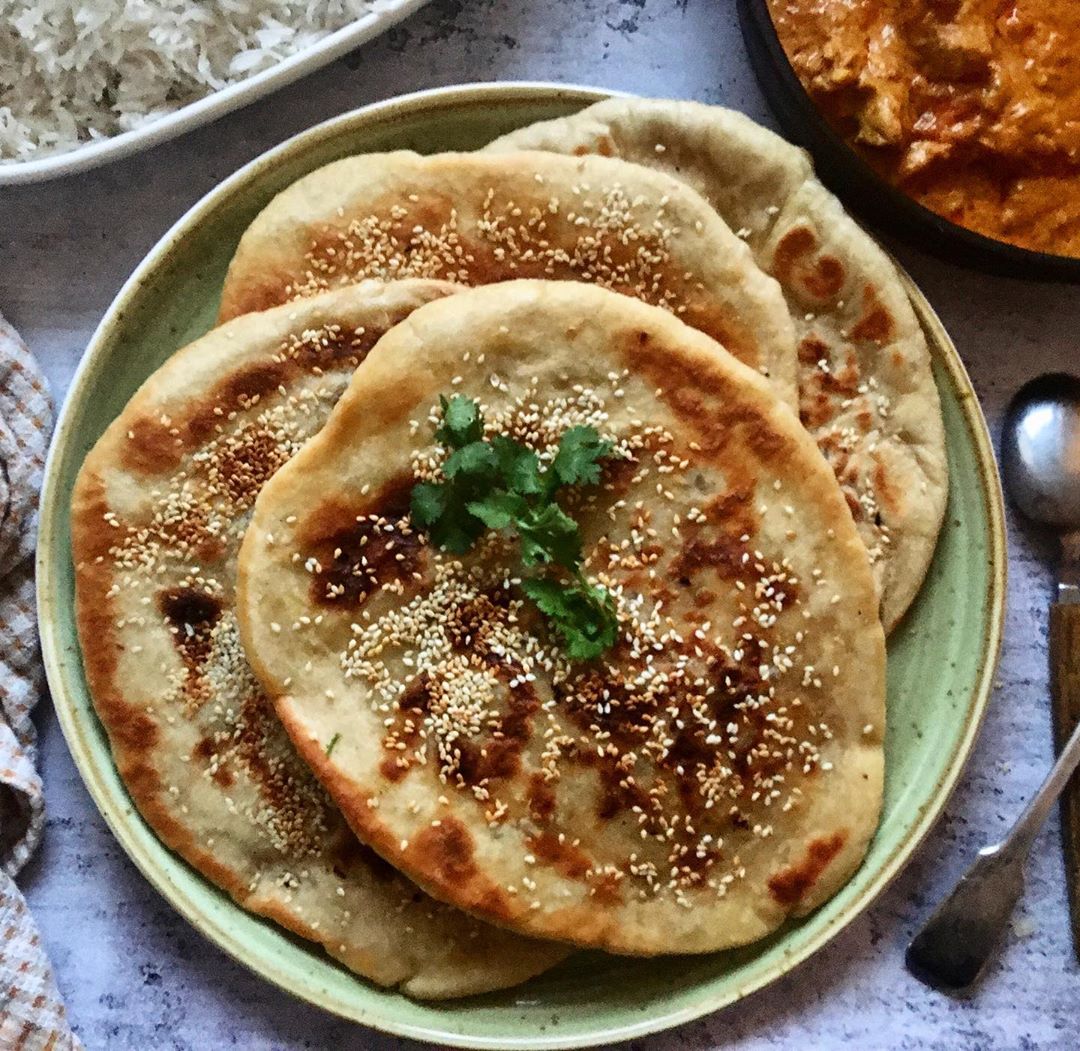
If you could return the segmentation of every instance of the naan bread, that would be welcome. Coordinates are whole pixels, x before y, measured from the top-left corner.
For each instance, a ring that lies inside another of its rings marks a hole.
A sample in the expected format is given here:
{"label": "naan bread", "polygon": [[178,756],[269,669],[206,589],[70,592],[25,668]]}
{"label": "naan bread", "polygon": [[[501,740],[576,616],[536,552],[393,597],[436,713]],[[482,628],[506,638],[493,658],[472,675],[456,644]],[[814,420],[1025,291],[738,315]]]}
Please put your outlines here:
{"label": "naan bread", "polygon": [[533,125],[495,141],[486,150],[495,152],[542,149],[571,154],[592,153],[620,157],[678,177],[703,195],[732,229],[743,235],[758,265],[781,284],[797,334],[800,415],[836,472],[871,559],[886,631],[895,626],[918,591],[930,562],[944,513],[948,485],[943,426],[925,338],[892,262],[819,182],[805,153],[738,112],[697,103],[641,99],[612,99],[593,105],[570,117]]}
{"label": "naan bread", "polygon": [[248,667],[237,635],[234,596],[236,554],[256,496],[266,479],[322,425],[360,360],[381,335],[420,305],[453,293],[443,282],[410,281],[386,285],[372,282],[232,322],[177,353],[145,383],[87,457],[75,487],[72,516],[79,635],[94,705],[108,733],[118,769],[142,815],[167,845],[248,909],[316,942],[356,972],[419,997],[456,996],[516,984],[562,959],[565,949],[518,938],[431,900],[357,841],[292,747]]}
{"label": "naan bread", "polygon": [[220,312],[222,320],[363,278],[426,277],[476,285],[517,278],[546,278],[587,281],[663,306],[721,342],[742,361],[770,376],[785,399],[796,406],[794,331],[777,284],[758,270],[749,252],[699,196],[673,177],[619,161],[592,157],[576,159],[541,153],[489,157],[473,154],[422,155],[398,152],[355,156],[331,164],[304,177],[276,197],[246,230],[227,274]]}
{"label": "naan bread", "polygon": [[[869,565],[836,481],[808,434],[758,375],[665,311],[582,283],[518,282],[470,291],[420,309],[384,337],[363,364],[322,432],[264,487],[241,551],[237,609],[246,651],[296,745],[362,838],[435,896],[519,931],[627,953],[703,952],[751,942],[827,900],[856,869],[877,823],[882,791],[885,649]],[[569,664],[514,583],[522,572],[516,543],[492,533],[461,559],[436,550],[412,527],[407,508],[414,478],[437,476],[445,451],[432,443],[440,396],[455,392],[481,401],[489,432],[509,433],[547,458],[568,426],[590,424],[616,444],[599,485],[563,500],[582,527],[589,577],[610,590],[618,605],[622,638],[596,664]]]}

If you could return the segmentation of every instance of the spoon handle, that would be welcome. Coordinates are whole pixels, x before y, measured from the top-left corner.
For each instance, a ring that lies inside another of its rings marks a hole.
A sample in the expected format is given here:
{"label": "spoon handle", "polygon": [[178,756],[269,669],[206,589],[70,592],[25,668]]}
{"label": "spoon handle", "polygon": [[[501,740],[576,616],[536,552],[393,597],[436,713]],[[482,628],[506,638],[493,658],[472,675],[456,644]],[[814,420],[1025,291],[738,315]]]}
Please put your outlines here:
{"label": "spoon handle", "polygon": [[[905,960],[910,972],[929,985],[952,990],[964,988],[976,979],[988,961],[1022,891],[1024,861],[1053,804],[1067,786],[1080,761],[1080,723],[1070,735],[1049,774],[1004,839],[981,850],[974,864],[925,923],[908,947]],[[1080,604],[1060,603],[1052,608],[1052,622],[1057,622],[1057,639],[1065,643],[1050,650],[1060,660],[1054,667],[1056,689],[1058,667],[1068,681],[1066,689],[1073,702],[1080,702]],[[1078,915],[1074,906],[1071,913],[1074,924]]]}
{"label": "spoon handle", "polygon": [[[1049,650],[1052,706],[1054,719],[1055,744],[1058,751],[1062,750],[1080,722],[1080,603],[1078,594],[1067,595],[1063,586],[1061,597],[1071,599],[1054,604],[1050,611]],[[1066,875],[1074,950],[1080,958],[1080,776],[1072,778],[1062,794],[1061,819]]]}

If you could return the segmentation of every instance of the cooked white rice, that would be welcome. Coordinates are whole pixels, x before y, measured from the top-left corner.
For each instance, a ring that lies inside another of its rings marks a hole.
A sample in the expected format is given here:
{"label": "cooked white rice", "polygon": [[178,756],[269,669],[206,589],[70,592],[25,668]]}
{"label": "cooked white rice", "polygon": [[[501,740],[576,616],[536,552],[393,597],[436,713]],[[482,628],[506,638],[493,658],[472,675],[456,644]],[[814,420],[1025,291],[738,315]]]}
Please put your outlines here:
{"label": "cooked white rice", "polygon": [[112,136],[156,119],[229,84],[260,72],[373,10],[396,6],[396,0],[37,0],[0,0],[0,164],[73,149],[88,141]]}

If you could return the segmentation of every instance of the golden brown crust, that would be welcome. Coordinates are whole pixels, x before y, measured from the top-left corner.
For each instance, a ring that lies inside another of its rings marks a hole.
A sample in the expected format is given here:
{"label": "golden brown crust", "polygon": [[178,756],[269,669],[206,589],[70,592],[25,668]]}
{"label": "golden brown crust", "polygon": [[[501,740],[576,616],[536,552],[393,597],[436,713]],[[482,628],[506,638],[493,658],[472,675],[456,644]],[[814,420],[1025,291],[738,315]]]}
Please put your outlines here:
{"label": "golden brown crust", "polygon": [[426,998],[467,995],[523,980],[563,958],[562,948],[531,944],[480,924],[433,901],[361,848],[292,750],[238,650],[232,602],[235,555],[250,504],[261,485],[307,433],[318,429],[355,367],[380,336],[419,305],[454,291],[440,282],[360,285],[226,326],[181,351],[149,379],[89,454],[74,487],[71,542],[76,570],[76,616],[88,685],[125,785],[141,814],[165,844],[245,907],[318,944],[360,974]]}
{"label": "golden brown crust", "polygon": [[[471,859],[471,838],[466,826],[449,818],[444,831],[441,827],[427,829],[409,846],[411,868],[419,885],[440,900],[458,899],[461,907],[494,923],[511,925],[521,911],[500,886],[483,876]],[[361,840],[400,867],[400,845],[368,806],[372,795],[359,789],[354,781],[342,774],[318,744],[305,731],[305,725],[287,696],[275,702],[282,721],[305,761],[326,788]],[[258,675],[261,664],[255,656],[252,662]]]}
{"label": "golden brown crust", "polygon": [[720,107],[664,100],[611,99],[588,107],[573,116],[520,129],[486,147],[494,153],[538,148],[576,155],[592,152],[622,158],[675,175],[703,195],[729,226],[744,236],[759,267],[779,281],[794,325],[799,353],[798,381],[800,416],[833,468],[872,561],[886,631],[896,625],[916,594],[930,562],[944,513],[948,485],[943,426],[926,341],[892,262],[816,179],[806,154],[740,114]]}
{"label": "golden brown crust", "polygon": [[[881,791],[885,644],[866,558],[842,494],[813,441],[760,378],[702,335],[653,307],[587,285],[523,281],[467,292],[421,309],[379,343],[318,437],[264,487],[241,552],[237,605],[245,648],[292,738],[360,836],[433,895],[514,930],[627,953],[703,951],[749,942],[832,895],[859,863],[876,823]],[[516,436],[568,426],[585,413],[634,462],[628,471],[614,465],[594,495],[577,497],[590,572],[618,599],[623,635],[608,659],[593,666],[559,664],[531,610],[514,596],[506,550],[496,537],[459,562],[423,544],[393,498],[404,469],[429,463],[431,409],[449,389],[477,399]],[[341,566],[374,573],[374,585],[343,597],[315,547],[350,515],[361,532],[371,523],[405,560],[420,542],[414,576],[360,560],[340,542]],[[327,509],[331,483],[356,501]],[[340,738],[329,757],[317,745]]]}
{"label": "golden brown crust", "polygon": [[427,157],[403,152],[350,157],[307,175],[272,201],[247,230],[230,265],[218,318],[224,320],[364,277],[411,276],[437,277],[472,286],[525,278],[587,281],[664,307],[713,337],[743,361],[771,376],[781,394],[794,405],[794,339],[776,285],[754,266],[745,246],[695,193],[672,178],[617,161],[589,157],[574,161],[549,154],[521,154],[494,159],[475,154],[444,154]]}
{"label": "golden brown crust", "polygon": [[797,905],[810,893],[826,868],[842,849],[847,836],[846,831],[841,829],[826,837],[810,841],[807,845],[806,854],[799,862],[777,872],[768,880],[768,888],[771,895],[781,904],[789,907]]}

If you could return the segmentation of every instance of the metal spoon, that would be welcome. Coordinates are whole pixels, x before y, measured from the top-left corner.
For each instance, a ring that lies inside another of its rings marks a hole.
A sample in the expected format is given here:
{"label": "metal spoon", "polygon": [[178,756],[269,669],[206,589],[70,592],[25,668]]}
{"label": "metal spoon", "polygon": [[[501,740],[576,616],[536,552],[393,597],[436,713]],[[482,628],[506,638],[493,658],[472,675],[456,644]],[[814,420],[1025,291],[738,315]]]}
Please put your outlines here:
{"label": "metal spoon", "polygon": [[[1055,373],[1027,383],[1014,398],[1006,415],[1002,443],[1002,466],[1006,489],[1024,516],[1059,531],[1061,548],[1057,602],[1051,607],[1050,658],[1053,691],[1059,732],[1067,720],[1070,735],[1048,776],[1004,839],[980,850],[976,861],[911,942],[906,954],[907,968],[919,979],[940,989],[959,990],[972,983],[981,973],[1001,937],[1023,889],[1023,864],[1050,810],[1080,762],[1080,672],[1080,379]],[[1066,843],[1075,850],[1080,843],[1080,823],[1066,830]],[[1078,857],[1066,856],[1072,897]],[[1080,790],[1073,793],[1074,823],[1080,821]],[[1073,896],[1074,933],[1080,916],[1077,900]]]}

